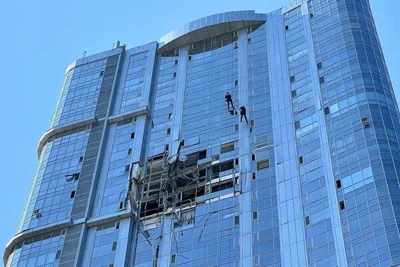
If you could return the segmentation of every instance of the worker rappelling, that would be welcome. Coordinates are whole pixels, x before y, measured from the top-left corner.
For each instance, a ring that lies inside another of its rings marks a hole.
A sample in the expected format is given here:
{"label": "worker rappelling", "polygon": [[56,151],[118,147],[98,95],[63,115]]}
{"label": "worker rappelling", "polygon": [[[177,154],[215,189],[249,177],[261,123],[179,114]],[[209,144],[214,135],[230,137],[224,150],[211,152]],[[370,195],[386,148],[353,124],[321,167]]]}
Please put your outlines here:
{"label": "worker rappelling", "polygon": [[232,107],[233,110],[234,108],[232,100],[232,97],[230,93],[228,91],[225,96],[226,101],[228,106],[228,110],[230,110],[230,103]]}
{"label": "worker rappelling", "polygon": [[[231,94],[228,91],[225,96],[226,101],[228,106],[228,110],[231,115],[235,115],[236,114],[237,116],[237,112],[235,110],[235,108],[234,108]],[[230,109],[230,104],[232,107],[232,109]]]}
{"label": "worker rappelling", "polygon": [[243,106],[241,106],[239,110],[240,110],[240,122],[242,122],[243,116],[248,124],[248,120],[246,114],[246,108]]}

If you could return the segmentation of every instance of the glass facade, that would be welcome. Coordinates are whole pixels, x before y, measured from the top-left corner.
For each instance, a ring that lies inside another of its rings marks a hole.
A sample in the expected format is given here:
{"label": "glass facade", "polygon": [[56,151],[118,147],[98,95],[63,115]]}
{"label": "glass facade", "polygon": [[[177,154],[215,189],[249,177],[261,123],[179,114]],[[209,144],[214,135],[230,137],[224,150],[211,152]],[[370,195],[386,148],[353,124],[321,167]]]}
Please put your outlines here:
{"label": "glass facade", "polygon": [[[368,0],[300,0],[279,10],[264,14],[251,11],[228,12],[199,19],[171,32],[158,41],[129,49],[123,46],[78,60],[68,67],[50,127],[39,142],[39,163],[18,233],[7,245],[4,256],[4,266],[73,266],[116,267],[213,266],[234,267],[261,266],[326,267],[397,266],[400,262],[400,186],[398,173],[400,169],[400,129],[399,112],[370,8]],[[226,92],[231,94],[232,105],[225,101]],[[240,108],[245,107],[245,117]]]}

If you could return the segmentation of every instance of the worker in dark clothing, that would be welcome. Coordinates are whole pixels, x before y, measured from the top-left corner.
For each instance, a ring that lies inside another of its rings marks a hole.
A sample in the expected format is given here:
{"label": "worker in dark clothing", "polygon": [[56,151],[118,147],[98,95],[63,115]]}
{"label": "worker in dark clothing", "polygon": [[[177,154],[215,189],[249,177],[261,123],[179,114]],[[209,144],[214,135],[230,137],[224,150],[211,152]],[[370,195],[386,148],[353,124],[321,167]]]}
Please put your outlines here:
{"label": "worker in dark clothing", "polygon": [[230,93],[228,91],[225,96],[226,101],[228,105],[228,111],[231,103],[232,108],[234,109],[233,103],[232,101],[232,97]]}
{"label": "worker in dark clothing", "polygon": [[245,119],[248,124],[248,120],[246,114],[246,108],[243,106],[241,106],[240,109],[240,117],[241,115],[240,120],[241,123],[242,121],[243,115]]}

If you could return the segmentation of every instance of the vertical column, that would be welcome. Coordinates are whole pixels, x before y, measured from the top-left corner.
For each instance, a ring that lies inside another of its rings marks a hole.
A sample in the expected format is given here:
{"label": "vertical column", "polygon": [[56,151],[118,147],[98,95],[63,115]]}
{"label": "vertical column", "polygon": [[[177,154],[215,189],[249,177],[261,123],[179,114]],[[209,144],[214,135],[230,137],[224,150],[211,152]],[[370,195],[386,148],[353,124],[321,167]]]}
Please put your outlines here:
{"label": "vertical column", "polygon": [[[150,99],[152,86],[154,69],[155,65],[156,50],[157,46],[155,42],[154,44],[149,45],[148,50],[148,56],[146,64],[146,69],[140,106],[142,107],[147,106],[148,110],[150,110],[149,104],[152,100]],[[143,146],[146,146],[147,144],[145,141],[147,137],[145,136],[146,130],[146,123],[148,118],[147,115],[141,115],[136,118],[136,127],[134,143],[133,147],[134,151],[132,155],[131,163],[135,163],[140,161],[142,157]],[[146,162],[141,162],[144,164]]]}
{"label": "vertical column", "polygon": [[[244,120],[241,124],[239,120],[239,141],[240,147],[239,152],[240,162],[240,169],[241,193],[239,197],[240,211],[240,258],[241,262],[240,266],[244,267],[249,266],[253,266],[252,249],[252,214],[251,183],[251,161],[250,156],[251,152],[250,137],[250,124],[247,124]],[[247,29],[238,30],[238,65],[239,87],[239,107],[245,106],[247,110],[247,117],[250,111],[249,104],[248,79],[248,44]]]}
{"label": "vertical column", "polygon": [[86,243],[82,248],[82,256],[79,262],[78,261],[78,266],[90,266],[91,257],[93,246],[94,248],[94,244],[96,233],[96,227],[92,227],[87,230],[86,239]]}
{"label": "vertical column", "polygon": [[88,215],[93,218],[94,217],[99,217],[101,209],[103,196],[107,178],[108,174],[108,170],[110,162],[111,152],[112,152],[113,142],[116,130],[116,124],[109,126],[107,130],[107,134],[105,138],[105,147],[103,156],[101,160],[102,170],[100,173],[98,180],[94,204],[92,209]]}
{"label": "vertical column", "polygon": [[[101,105],[96,107],[96,117],[100,118],[104,116],[102,120],[93,124],[92,129],[96,133],[89,137],[89,140],[86,154],[91,153],[94,154],[91,164],[93,165],[92,170],[83,184],[83,177],[81,177],[78,186],[76,199],[79,195],[79,190],[82,191],[81,201],[74,203],[71,216],[73,220],[81,218],[83,219],[87,219],[91,213],[94,204],[100,169],[99,167],[100,161],[104,153],[104,147],[106,132],[108,127],[107,120],[111,110],[112,96],[114,92],[119,72],[119,68],[124,51],[123,49],[120,54],[111,57],[107,59],[107,63],[101,90],[108,92],[103,94]],[[75,258],[74,267],[78,263],[83,254],[82,247],[86,241],[86,236],[87,230],[84,226],[83,233],[78,241],[75,245],[76,252],[74,256]],[[92,137],[92,149],[88,146]],[[59,264],[64,263],[62,257]],[[68,264],[71,262],[64,261]],[[94,147],[96,143],[98,147]]]}
{"label": "vertical column", "polygon": [[[179,51],[179,55],[178,64],[176,88],[175,93],[175,99],[173,115],[172,138],[170,152],[171,150],[171,155],[176,155],[180,142],[181,128],[183,124],[183,110],[184,96],[186,84],[187,56],[188,58],[188,47],[182,47]],[[173,215],[168,217],[163,217],[163,226],[162,237],[160,245],[160,252],[158,258],[158,266],[163,267],[167,267],[170,265],[171,243],[172,226],[173,222]]]}
{"label": "vertical column", "polygon": [[150,98],[153,79],[153,75],[154,71],[157,49],[157,43],[153,43],[148,46],[148,56],[146,64],[146,68],[143,93],[141,100],[141,106],[146,106],[151,100]]}
{"label": "vertical column", "polygon": [[60,267],[77,266],[77,264],[79,256],[79,252],[80,248],[83,244],[82,243],[83,238],[86,236],[86,231],[84,223],[79,225],[76,225],[69,228],[68,227],[67,233],[65,239],[63,251],[61,256],[59,265]]}
{"label": "vertical column", "polygon": [[160,247],[160,253],[158,258],[158,262],[159,262],[158,266],[162,267],[166,267],[170,266],[170,258],[171,244],[172,242],[171,237],[173,226],[173,218],[174,217],[170,216],[169,217],[165,217],[163,218],[163,222],[162,237]]}
{"label": "vertical column", "polygon": [[[104,121],[102,120],[93,124],[89,138],[85,159],[86,163],[83,164],[76,195],[71,215],[73,220],[88,217],[93,207],[94,197],[97,186],[99,167],[99,163],[102,155],[104,141],[107,125],[106,121],[109,113],[109,109],[111,102],[111,96],[114,90],[119,68],[122,53],[108,58],[99,97],[99,103],[96,108],[96,118],[100,119],[104,117]],[[87,170],[84,170],[85,166],[87,166]]]}
{"label": "vertical column", "polygon": [[273,127],[273,132],[275,147],[275,162],[277,182],[277,200],[280,229],[281,253],[282,266],[288,266],[298,267],[307,266],[307,254],[301,195],[301,191],[299,181],[298,162],[296,152],[296,140],[294,122],[291,99],[287,58],[285,42],[283,16],[279,10],[268,14],[267,21],[267,30],[268,60],[270,76],[271,99]]}
{"label": "vertical column", "polygon": [[129,251],[128,245],[131,246],[133,245],[129,243],[130,239],[131,225],[131,218],[127,218],[120,221],[120,226],[118,240],[118,244],[116,254],[115,262],[115,266],[126,266],[127,259],[130,258],[126,251]]}
{"label": "vertical column", "polygon": [[179,146],[180,140],[181,128],[183,124],[183,107],[184,95],[186,84],[186,76],[188,52],[188,46],[179,49],[179,56],[178,63],[177,78],[175,94],[175,100],[173,116],[172,136],[171,153],[173,155],[175,155]]}
{"label": "vertical column", "polygon": [[338,208],[336,190],[331,159],[327,132],[322,101],[320,86],[314,47],[308,7],[307,1],[302,4],[302,12],[304,20],[304,26],[305,32],[310,65],[310,73],[312,80],[312,86],[314,90],[314,98],[316,102],[317,114],[318,115],[317,119],[319,127],[319,132],[321,143],[321,148],[322,156],[325,168],[324,168],[326,180],[327,193],[330,209],[330,215],[332,223],[332,228],[334,235],[334,240],[338,266],[347,266],[347,261],[344,242],[341,222]]}

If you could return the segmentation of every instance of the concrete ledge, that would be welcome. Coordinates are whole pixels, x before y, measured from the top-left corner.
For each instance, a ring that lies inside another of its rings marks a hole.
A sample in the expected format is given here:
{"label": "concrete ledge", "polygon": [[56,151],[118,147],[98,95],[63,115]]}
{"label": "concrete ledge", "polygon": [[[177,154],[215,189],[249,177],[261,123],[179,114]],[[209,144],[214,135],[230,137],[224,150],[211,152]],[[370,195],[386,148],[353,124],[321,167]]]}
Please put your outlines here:
{"label": "concrete ledge", "polygon": [[147,115],[149,113],[147,104],[144,106],[140,107],[132,111],[120,114],[115,115],[108,118],[108,122],[109,124],[118,122],[135,117],[143,115]]}
{"label": "concrete ledge", "polygon": [[88,219],[86,222],[86,227],[93,227],[101,225],[118,220],[124,219],[126,218],[133,217],[133,215],[130,209],[128,207],[127,209],[117,212],[107,215],[99,217]]}
{"label": "concrete ledge", "polygon": [[70,220],[65,220],[60,222],[32,229],[29,229],[21,232],[17,234],[10,240],[6,246],[6,247],[3,258],[4,266],[8,265],[7,264],[8,259],[14,246],[19,243],[19,242],[32,237],[51,232],[67,228],[72,225],[72,221]]}
{"label": "concrete ledge", "polygon": [[43,234],[52,232],[57,230],[66,229],[72,226],[79,225],[85,223],[86,228],[93,227],[114,221],[124,219],[130,217],[134,219],[135,215],[131,212],[130,208],[129,208],[122,211],[118,211],[114,213],[105,216],[93,218],[87,220],[81,219],[72,221],[68,219],[57,223],[51,224],[36,228],[26,230],[19,233],[14,236],[8,243],[5,250],[3,258],[4,266],[6,266],[9,257],[15,245],[24,240],[33,237]]}
{"label": "concrete ledge", "polygon": [[161,38],[159,51],[160,53],[168,51],[193,43],[209,38],[217,36],[251,26],[263,24],[266,20],[266,15],[257,13],[253,11],[233,11],[231,12],[221,13],[202,18],[191,22],[181,27],[170,32]]}
{"label": "concrete ledge", "polygon": [[66,131],[91,124],[97,121],[95,117],[92,118],[75,122],[62,126],[52,128],[45,132],[42,136],[39,141],[38,148],[38,157],[40,157],[42,150],[46,143],[48,139],[57,134]]}

